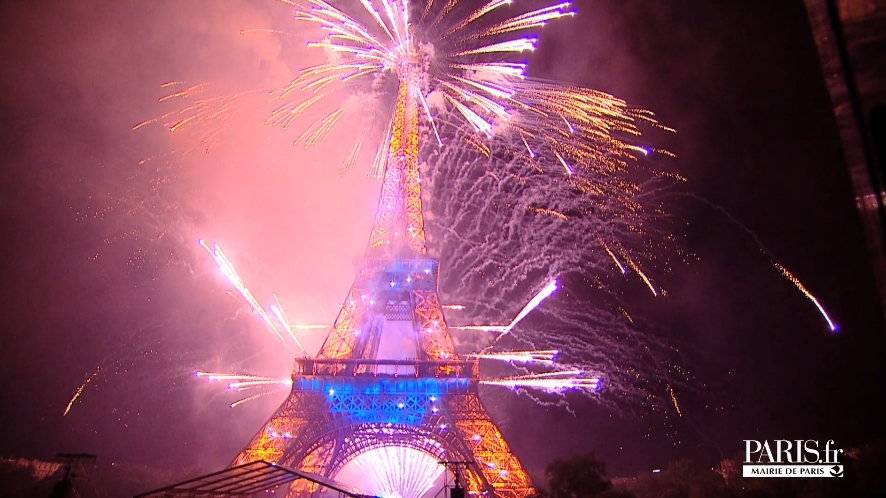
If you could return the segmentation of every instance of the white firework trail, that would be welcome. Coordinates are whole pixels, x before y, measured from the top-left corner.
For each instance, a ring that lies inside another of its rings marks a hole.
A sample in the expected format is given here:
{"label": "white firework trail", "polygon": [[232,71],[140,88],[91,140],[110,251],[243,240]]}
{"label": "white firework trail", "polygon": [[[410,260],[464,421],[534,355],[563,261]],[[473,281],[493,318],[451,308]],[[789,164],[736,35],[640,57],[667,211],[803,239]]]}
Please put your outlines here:
{"label": "white firework trail", "polygon": [[251,390],[261,389],[261,392],[244,397],[230,404],[230,408],[235,408],[250,401],[291,388],[292,384],[292,380],[288,379],[245,374],[225,373],[219,373],[198,371],[194,373],[195,377],[217,382],[221,382],[225,383],[227,389],[239,392]]}
{"label": "white firework trail", "polygon": [[512,322],[508,325],[507,330],[509,332],[532,311],[541,304],[542,301],[553,294],[558,289],[558,284],[556,280],[552,280],[528,302],[526,306],[519,312]]}
{"label": "white firework trail", "polygon": [[553,280],[534,296],[530,300],[511,322],[507,325],[484,325],[462,326],[452,326],[451,329],[456,330],[472,330],[488,332],[496,332],[504,334],[509,332],[533,310],[540,305],[542,301],[554,293],[557,289],[557,281]]}
{"label": "white firework trail", "polygon": [[[230,261],[219,246],[215,244],[211,247],[201,239],[199,243],[213,258],[218,265],[219,269],[250,306],[253,312],[258,315],[271,331],[286,345],[288,344],[278,328],[264,309],[258,302]],[[275,293],[274,296],[276,304],[268,307],[305,357],[308,355],[293,329],[298,327],[290,324]]]}
{"label": "white firework trail", "polygon": [[270,305],[270,308],[278,320],[283,326],[303,354],[306,358],[308,355],[304,347],[299,340],[292,327],[288,319],[285,315],[285,312],[275,292],[273,295],[276,305]]}
{"label": "white firework trail", "polygon": [[594,391],[599,390],[601,381],[599,377],[591,376],[584,376],[584,372],[577,370],[569,370],[538,374],[532,374],[502,379],[486,379],[481,381],[482,384],[508,387],[512,389],[531,387],[541,389],[555,391],[559,391],[575,389],[583,389]]}
{"label": "white firework trail", "polygon": [[283,336],[269,316],[255,298],[242,279],[231,262],[216,243],[211,247],[201,239],[198,242],[212,257],[216,262],[221,272],[235,288],[250,306],[253,312],[260,317],[271,331],[279,338],[281,342],[286,343]]}
{"label": "white firework trail", "polygon": [[557,350],[538,350],[534,351],[512,351],[488,353],[466,354],[465,357],[471,359],[486,359],[507,362],[544,364],[549,365],[554,363],[554,359],[558,352]]}

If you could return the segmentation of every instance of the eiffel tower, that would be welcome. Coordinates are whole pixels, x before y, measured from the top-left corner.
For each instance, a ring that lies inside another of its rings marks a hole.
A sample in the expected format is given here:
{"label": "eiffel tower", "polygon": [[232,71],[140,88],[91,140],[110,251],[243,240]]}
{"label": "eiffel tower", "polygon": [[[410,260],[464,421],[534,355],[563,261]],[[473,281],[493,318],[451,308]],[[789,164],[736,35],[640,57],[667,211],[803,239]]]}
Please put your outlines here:
{"label": "eiffel tower", "polygon": [[[421,451],[442,461],[468,462],[464,474],[467,493],[523,498],[532,490],[529,477],[510,449],[478,397],[479,376],[477,360],[462,360],[455,352],[438,296],[439,263],[427,255],[420,191],[419,159],[419,92],[415,62],[406,62],[398,67],[398,94],[390,127],[382,189],[366,253],[355,262],[356,277],[327,338],[315,358],[296,359],[291,394],[234,461],[234,465],[262,460],[332,478],[358,454],[385,446],[401,446]],[[289,497],[307,490],[291,488]]]}

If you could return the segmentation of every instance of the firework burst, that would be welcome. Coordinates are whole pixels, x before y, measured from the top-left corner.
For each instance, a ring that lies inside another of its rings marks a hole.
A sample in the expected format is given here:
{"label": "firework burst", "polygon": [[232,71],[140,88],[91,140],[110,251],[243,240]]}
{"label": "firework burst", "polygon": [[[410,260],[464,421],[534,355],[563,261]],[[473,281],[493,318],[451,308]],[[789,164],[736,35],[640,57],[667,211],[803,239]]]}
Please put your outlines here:
{"label": "firework burst", "polygon": [[[523,13],[509,1],[494,0],[474,9],[455,1],[439,4],[381,0],[380,5],[364,0],[347,13],[321,0],[309,0],[301,4],[284,0],[295,7],[294,20],[316,26],[325,35],[307,45],[325,51],[328,61],[301,69],[297,78],[284,87],[269,92],[273,109],[267,123],[287,129],[301,123],[300,117],[325,102],[340,103],[300,131],[293,143],[309,147],[325,140],[352,114],[382,116],[388,119],[385,138],[390,138],[391,112],[397,79],[407,74],[420,86],[419,100],[436,145],[461,147],[466,144],[488,155],[493,146],[508,146],[539,171],[555,167],[569,175],[571,187],[628,201],[636,187],[612,177],[625,172],[632,161],[655,150],[634,143],[642,124],[658,126],[650,112],[629,107],[625,102],[604,92],[537,81],[525,76],[526,64],[519,59],[536,47],[537,37],[524,35],[556,19],[574,15],[568,1]],[[184,100],[183,108],[135,125],[134,129],[160,122],[171,131],[195,130],[200,143],[211,148],[225,123],[258,101],[262,92],[250,91],[212,97],[210,85],[171,81],[163,86],[173,91],[159,100]],[[436,115],[454,114],[470,127],[474,135],[454,142],[441,138]],[[367,138],[365,132],[357,134],[345,157],[343,171],[354,165]],[[378,154],[371,171],[378,176],[383,170],[384,154]]]}
{"label": "firework burst", "polygon": [[[538,42],[532,34],[552,20],[574,15],[568,2],[527,11],[507,1],[494,0],[477,7],[450,0],[444,4],[362,0],[346,12],[321,0],[308,0],[301,4],[284,1],[295,7],[294,19],[323,33],[308,46],[324,51],[327,61],[301,69],[294,82],[267,93],[272,110],[265,124],[298,131],[293,143],[309,147],[327,139],[354,114],[379,116],[383,140],[369,173],[379,177],[384,170],[386,145],[391,139],[394,105],[399,79],[410,78],[423,116],[423,176],[427,181],[429,220],[438,249],[454,255],[450,276],[443,290],[456,299],[488,293],[477,293],[477,279],[502,291],[471,314],[480,321],[490,321],[489,308],[510,314],[510,303],[526,301],[525,289],[544,276],[580,276],[593,287],[603,286],[604,275],[633,275],[656,297],[664,291],[645,267],[667,266],[655,255],[674,241],[661,222],[663,210],[649,203],[649,194],[676,178],[649,172],[638,182],[635,166],[651,155],[669,155],[640,143],[641,127],[660,127],[650,114],[604,92],[534,80],[525,76],[526,64],[521,60]],[[606,385],[649,401],[657,389],[619,380],[624,372],[661,375],[638,358],[650,354],[618,355],[605,362],[581,336],[608,337],[610,330],[585,330],[611,321],[569,319],[567,337],[529,331],[516,325],[558,287],[553,280],[506,326],[463,326],[503,334],[483,352],[491,360],[497,349],[513,348],[513,340],[529,344],[531,349],[554,350],[560,344],[575,371],[607,372]],[[186,99],[185,107],[154,120],[174,132],[191,130],[202,145],[210,148],[227,122],[260,99],[251,91],[220,97],[207,95],[208,85],[169,84],[172,94],[160,100]],[[278,307],[269,308],[283,326],[282,331],[250,294],[219,250],[207,248],[244,299],[278,337],[294,335]],[[561,379],[536,379],[529,373],[493,385],[559,390],[589,386]],[[355,165],[370,132],[357,133],[345,156],[342,172]],[[509,226],[510,241],[487,236],[479,245],[474,236],[497,226]],[[638,344],[646,343],[644,335],[619,323],[618,330],[629,330]],[[312,122],[299,119],[319,111],[323,114]],[[617,351],[637,350],[637,346],[619,345]],[[461,199],[459,207],[441,199]],[[601,310],[606,306],[598,303],[589,309]],[[670,384],[681,385],[680,379],[668,379]]]}

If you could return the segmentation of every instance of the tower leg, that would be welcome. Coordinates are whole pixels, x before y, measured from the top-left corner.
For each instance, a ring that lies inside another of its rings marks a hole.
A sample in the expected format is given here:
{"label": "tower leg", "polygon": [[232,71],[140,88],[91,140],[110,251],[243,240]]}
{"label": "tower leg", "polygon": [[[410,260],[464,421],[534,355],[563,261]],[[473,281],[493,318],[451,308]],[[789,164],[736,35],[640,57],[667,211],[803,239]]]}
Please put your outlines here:
{"label": "tower leg", "polygon": [[[504,498],[524,498],[532,491],[531,482],[528,475],[517,458],[513,455],[503,437],[480,400],[476,389],[466,393],[446,398],[447,407],[462,440],[466,442],[472,454],[474,464],[470,466],[474,473],[479,473],[494,491],[495,495]],[[468,492],[481,491],[477,477],[469,473]]]}
{"label": "tower leg", "polygon": [[240,465],[260,460],[283,465],[289,465],[294,457],[300,453],[303,439],[302,434],[311,419],[312,407],[317,405],[316,394],[293,391],[290,395],[252,439],[247,448],[236,457],[232,465]]}

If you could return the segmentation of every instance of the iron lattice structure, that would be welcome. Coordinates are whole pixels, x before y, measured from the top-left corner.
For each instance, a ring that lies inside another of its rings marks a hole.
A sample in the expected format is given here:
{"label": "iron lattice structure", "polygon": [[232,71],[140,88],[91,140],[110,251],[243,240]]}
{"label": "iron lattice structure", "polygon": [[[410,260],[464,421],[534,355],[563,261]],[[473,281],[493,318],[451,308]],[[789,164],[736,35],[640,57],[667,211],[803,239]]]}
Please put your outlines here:
{"label": "iron lattice structure", "polygon": [[[419,120],[418,69],[408,62],[398,67],[399,89],[389,133],[388,151],[377,212],[365,256],[357,261],[355,280],[328,336],[316,358],[296,360],[291,394],[235,460],[234,466],[261,460],[329,477],[335,476],[347,462],[363,452],[386,446],[406,446],[447,461],[469,461],[466,474],[468,493],[524,498],[532,489],[529,477],[485,409],[478,395],[479,375],[476,361],[463,361],[456,354],[438,296],[438,262],[427,256],[422,214],[418,158]],[[309,484],[297,483],[290,488],[290,497],[312,489]]]}

